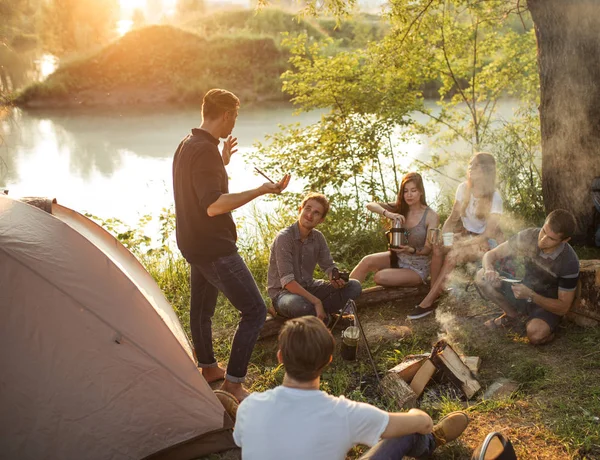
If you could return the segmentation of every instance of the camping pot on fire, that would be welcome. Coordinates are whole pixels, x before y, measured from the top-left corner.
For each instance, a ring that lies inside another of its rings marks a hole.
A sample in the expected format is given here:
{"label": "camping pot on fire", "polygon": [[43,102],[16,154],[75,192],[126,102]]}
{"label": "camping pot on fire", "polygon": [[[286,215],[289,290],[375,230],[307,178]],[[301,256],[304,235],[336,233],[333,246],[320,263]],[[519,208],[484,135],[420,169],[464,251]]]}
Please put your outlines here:
{"label": "camping pot on fire", "polygon": [[386,236],[388,240],[389,247],[397,249],[401,246],[404,246],[408,244],[408,230],[402,226],[401,220],[394,220],[392,228],[387,232],[386,231]]}

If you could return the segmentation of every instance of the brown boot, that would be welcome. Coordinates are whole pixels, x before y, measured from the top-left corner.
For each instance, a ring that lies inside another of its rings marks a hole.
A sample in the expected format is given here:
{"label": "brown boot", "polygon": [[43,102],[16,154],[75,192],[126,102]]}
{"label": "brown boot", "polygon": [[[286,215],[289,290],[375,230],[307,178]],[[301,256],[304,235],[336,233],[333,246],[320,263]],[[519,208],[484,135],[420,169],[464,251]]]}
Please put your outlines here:
{"label": "brown boot", "polygon": [[433,434],[436,443],[436,447],[443,445],[456,439],[463,433],[469,423],[469,419],[466,413],[461,411],[457,411],[449,414],[442,418],[433,428]]}

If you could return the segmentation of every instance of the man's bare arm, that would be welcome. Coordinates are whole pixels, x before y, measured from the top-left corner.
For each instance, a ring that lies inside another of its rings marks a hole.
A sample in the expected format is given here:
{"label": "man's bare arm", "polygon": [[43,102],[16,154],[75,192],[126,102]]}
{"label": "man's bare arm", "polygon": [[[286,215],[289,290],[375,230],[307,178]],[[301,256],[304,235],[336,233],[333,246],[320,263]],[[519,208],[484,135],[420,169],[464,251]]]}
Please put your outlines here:
{"label": "man's bare arm", "polygon": [[428,434],[432,432],[433,426],[433,422],[430,416],[426,413],[418,409],[412,409],[406,413],[389,413],[389,421],[387,426],[381,436],[383,439],[400,437],[415,433]]}
{"label": "man's bare arm", "polygon": [[510,247],[507,242],[501,244],[495,248],[485,253],[482,259],[482,266],[486,271],[491,270],[495,271],[494,264],[496,262],[511,255],[511,251]]}
{"label": "man's bare arm", "polygon": [[242,192],[236,193],[229,193],[220,195],[218,199],[207,208],[207,214],[211,217],[227,213],[244,205],[256,198],[262,195],[271,193],[274,194],[280,194],[287,186],[289,183],[290,177],[287,173],[282,180],[274,184],[268,183],[263,183],[260,187]]}
{"label": "man's bare arm", "polygon": [[519,285],[512,286],[513,293],[517,299],[523,299],[532,298],[532,302],[550,312],[562,316],[567,313],[573,302],[575,295],[575,291],[569,291],[559,290],[557,299],[545,297],[536,293],[535,291],[523,285]]}
{"label": "man's bare arm", "polygon": [[445,233],[453,231],[460,219],[460,206],[461,206],[459,202],[455,201],[451,213],[448,217],[443,225],[442,229],[442,233]]}

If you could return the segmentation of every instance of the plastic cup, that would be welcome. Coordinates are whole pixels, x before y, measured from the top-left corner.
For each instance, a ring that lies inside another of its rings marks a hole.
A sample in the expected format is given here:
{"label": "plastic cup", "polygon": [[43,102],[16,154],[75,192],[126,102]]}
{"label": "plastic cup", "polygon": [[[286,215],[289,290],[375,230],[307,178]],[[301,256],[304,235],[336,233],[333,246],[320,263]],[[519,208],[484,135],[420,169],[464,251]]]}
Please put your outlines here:
{"label": "plastic cup", "polygon": [[442,235],[443,239],[443,245],[447,247],[449,247],[453,245],[453,240],[454,234],[452,233],[445,233]]}

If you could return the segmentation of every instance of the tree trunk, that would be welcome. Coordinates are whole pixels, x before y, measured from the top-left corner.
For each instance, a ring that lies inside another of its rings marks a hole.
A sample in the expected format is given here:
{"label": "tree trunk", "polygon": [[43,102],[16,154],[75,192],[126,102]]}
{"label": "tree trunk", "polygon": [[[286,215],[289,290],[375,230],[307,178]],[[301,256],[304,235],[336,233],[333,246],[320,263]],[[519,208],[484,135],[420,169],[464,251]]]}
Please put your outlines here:
{"label": "tree trunk", "polygon": [[600,175],[600,33],[600,2],[593,0],[526,0],[533,19],[537,38],[541,97],[540,110],[542,145],[542,180],[544,204],[547,213],[558,208],[570,210],[576,216],[579,228],[577,240],[581,240],[590,230],[593,214],[590,188],[593,178]]}

